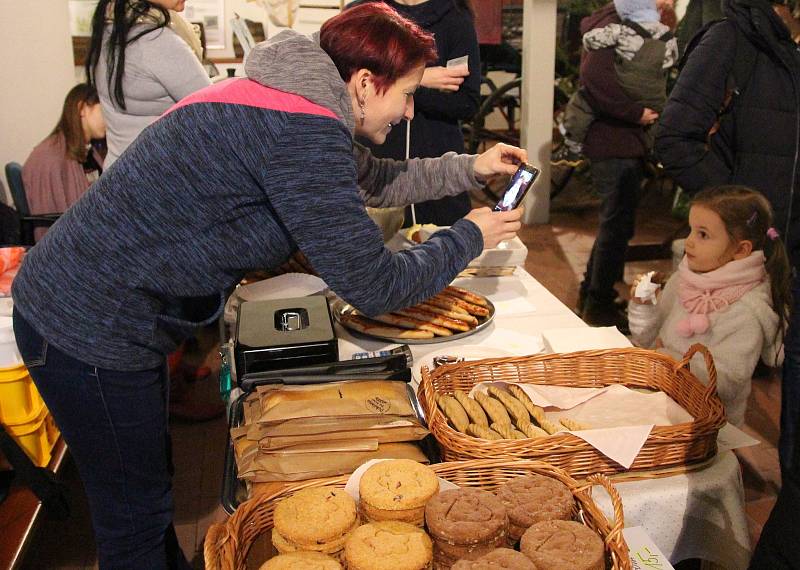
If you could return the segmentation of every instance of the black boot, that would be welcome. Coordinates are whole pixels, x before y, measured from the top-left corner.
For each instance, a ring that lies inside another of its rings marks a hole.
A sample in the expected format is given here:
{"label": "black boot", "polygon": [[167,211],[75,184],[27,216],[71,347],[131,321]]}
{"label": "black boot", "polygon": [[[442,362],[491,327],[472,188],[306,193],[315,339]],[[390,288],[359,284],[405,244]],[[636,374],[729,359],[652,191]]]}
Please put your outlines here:
{"label": "black boot", "polygon": [[584,321],[591,326],[603,327],[604,326],[615,326],[623,335],[630,335],[627,316],[614,301],[602,303],[595,301],[591,298],[587,298],[584,303],[584,309],[581,316]]}

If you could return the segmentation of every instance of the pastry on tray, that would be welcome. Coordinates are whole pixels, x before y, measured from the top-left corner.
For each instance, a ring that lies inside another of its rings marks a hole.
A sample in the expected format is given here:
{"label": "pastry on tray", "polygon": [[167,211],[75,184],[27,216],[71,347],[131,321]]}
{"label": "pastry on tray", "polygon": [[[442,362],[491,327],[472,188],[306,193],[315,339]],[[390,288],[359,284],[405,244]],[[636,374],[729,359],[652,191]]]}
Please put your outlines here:
{"label": "pastry on tray", "polygon": [[568,487],[556,479],[537,474],[530,475],[511,479],[496,489],[495,493],[506,508],[509,516],[509,536],[514,543],[521,538],[525,531],[535,523],[546,520],[569,520],[573,519],[574,500],[571,492]]}
{"label": "pastry on tray", "polygon": [[482,556],[476,560],[461,560],[452,566],[452,570],[538,570],[534,562],[520,552],[507,548],[498,548]]}
{"label": "pastry on tray", "polygon": [[262,565],[258,570],[342,570],[342,565],[335,559],[327,555],[316,552],[311,552],[302,551],[278,555],[272,558]]}
{"label": "pastry on tray", "polygon": [[349,538],[345,547],[345,558],[347,570],[424,570],[430,567],[432,559],[432,543],[428,535],[421,529],[411,524],[395,521],[372,522],[361,526]]}
{"label": "pastry on tray", "polygon": [[536,523],[527,530],[521,538],[520,551],[534,561],[539,570],[604,570],[605,566],[604,544],[598,534],[582,524],[573,521],[551,520]]}

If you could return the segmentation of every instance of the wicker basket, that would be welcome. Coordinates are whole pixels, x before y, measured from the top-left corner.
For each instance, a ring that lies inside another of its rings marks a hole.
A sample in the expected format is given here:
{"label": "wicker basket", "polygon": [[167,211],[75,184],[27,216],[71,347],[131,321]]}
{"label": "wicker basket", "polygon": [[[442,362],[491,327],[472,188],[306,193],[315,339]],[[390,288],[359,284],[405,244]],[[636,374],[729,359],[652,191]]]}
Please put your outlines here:
{"label": "wicker basket", "polygon": [[[700,462],[712,457],[716,452],[717,431],[725,424],[724,409],[716,393],[716,373],[711,355],[703,345],[694,344],[680,362],[653,351],[635,348],[585,351],[572,353],[482,360],[443,366],[431,372],[423,367],[419,398],[428,419],[429,429],[440,444],[445,461],[485,458],[511,457],[542,460],[565,470],[573,477],[581,478],[593,473],[615,474],[627,470],[578,437],[567,433],[534,439],[492,441],[475,438],[458,432],[449,426],[446,419],[434,403],[436,394],[451,394],[458,389],[468,392],[475,384],[485,381],[521,382],[576,387],[598,387],[614,384],[622,384],[631,388],[655,389],[664,392],[693,416],[694,421],[671,426],[655,426],[629,470],[641,471]],[[689,370],[689,360],[698,352],[703,354],[708,371],[709,383],[705,387]]]}
{"label": "wicker basket", "polygon": [[[432,469],[440,476],[462,487],[477,487],[490,490],[515,477],[536,473],[554,478],[568,486],[576,500],[577,518],[590,528],[596,531],[605,542],[607,556],[607,568],[614,570],[631,570],[631,564],[627,547],[622,534],[624,520],[620,496],[607,477],[599,474],[590,477],[583,483],[579,484],[564,471],[541,462],[524,460],[495,459],[444,463],[432,465]],[[294,484],[277,493],[256,496],[241,504],[232,517],[225,523],[212,525],[206,536],[204,546],[205,566],[207,570],[245,570],[248,552],[256,538],[271,530],[273,513],[276,503],[303,488],[330,485],[343,488],[349,476],[343,476],[316,480]],[[615,521],[609,522],[590,496],[594,484],[603,486],[611,498]]]}

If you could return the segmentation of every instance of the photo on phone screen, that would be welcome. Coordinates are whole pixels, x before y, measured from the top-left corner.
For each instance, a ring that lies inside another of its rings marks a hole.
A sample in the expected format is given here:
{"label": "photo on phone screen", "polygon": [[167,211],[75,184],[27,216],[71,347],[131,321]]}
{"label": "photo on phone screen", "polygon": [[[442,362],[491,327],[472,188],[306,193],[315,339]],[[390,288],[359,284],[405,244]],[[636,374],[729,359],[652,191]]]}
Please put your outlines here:
{"label": "photo on phone screen", "polygon": [[525,195],[540,173],[539,169],[529,164],[522,164],[511,179],[500,200],[494,207],[494,211],[508,211],[517,207],[522,201]]}

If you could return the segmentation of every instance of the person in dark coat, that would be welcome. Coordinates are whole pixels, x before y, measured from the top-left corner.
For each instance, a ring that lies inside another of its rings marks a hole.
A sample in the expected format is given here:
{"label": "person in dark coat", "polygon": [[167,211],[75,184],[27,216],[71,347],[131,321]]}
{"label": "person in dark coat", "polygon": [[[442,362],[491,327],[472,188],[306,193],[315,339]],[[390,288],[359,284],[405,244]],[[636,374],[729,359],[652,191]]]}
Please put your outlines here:
{"label": "person in dark coat", "polygon": [[800,541],[800,529],[795,520],[800,507],[800,459],[796,442],[800,419],[800,281],[797,270],[800,259],[800,175],[800,52],[789,30],[796,27],[786,6],[771,4],[765,0],[724,0],[725,20],[710,27],[690,54],[663,112],[656,139],[656,151],[666,171],[682,188],[691,193],[712,185],[737,184],[753,187],[763,193],[771,202],[775,215],[775,225],[787,246],[792,268],[790,279],[794,301],[784,347],[785,353],[783,372],[779,451],[783,482],[778,500],[764,528],[750,565],[751,570],[777,570],[797,568],[794,546]]}
{"label": "person in dark coat", "polygon": [[665,107],[656,138],[656,151],[666,171],[685,190],[691,193],[712,185],[739,184],[757,189],[769,199],[775,212],[775,226],[786,244],[793,270],[792,292],[795,301],[785,344],[785,359],[783,372],[781,426],[779,449],[782,471],[787,471],[791,466],[800,409],[800,279],[796,276],[800,259],[800,177],[798,170],[800,153],[800,53],[787,27],[767,0],[726,0],[724,7],[727,20],[711,26],[691,53]]}
{"label": "person in dark coat", "polygon": [[[580,73],[580,79],[586,98],[596,115],[584,141],[584,153],[591,161],[591,174],[594,188],[602,198],[599,229],[580,289],[578,310],[587,323],[597,326],[618,326],[625,330],[627,321],[615,304],[615,282],[622,277],[627,246],[634,233],[635,210],[643,174],[643,159],[649,150],[643,126],[653,123],[658,117],[657,113],[636,102],[623,91],[615,72],[615,51],[613,47],[583,52]],[[609,3],[581,21],[581,33],[621,22],[613,3]]]}
{"label": "person in dark coat", "polygon": [[[383,1],[428,32],[433,33],[439,60],[426,69],[421,85],[414,96],[415,116],[411,124],[410,158],[438,157],[451,151],[463,154],[465,147],[460,122],[470,119],[477,111],[480,103],[480,88],[481,80],[479,47],[469,0],[358,0],[348,5],[350,7],[372,1]],[[416,223],[430,223],[443,226],[450,226],[471,210],[469,195],[465,192],[459,195],[415,204]],[[374,155],[380,158],[406,159],[406,130],[409,124],[404,124],[391,131],[382,145],[367,144]],[[448,60],[468,56],[468,70],[446,67]],[[406,226],[411,224],[410,209],[406,208]]]}

